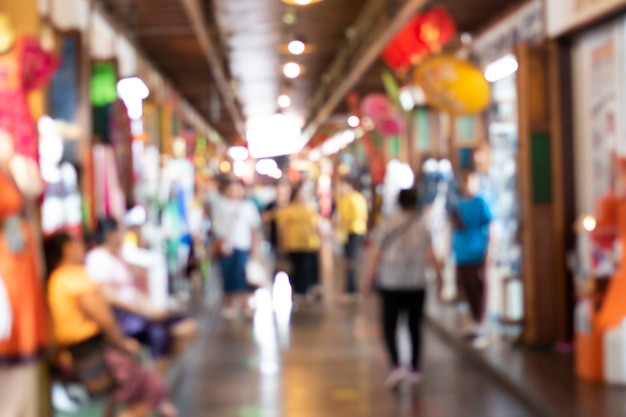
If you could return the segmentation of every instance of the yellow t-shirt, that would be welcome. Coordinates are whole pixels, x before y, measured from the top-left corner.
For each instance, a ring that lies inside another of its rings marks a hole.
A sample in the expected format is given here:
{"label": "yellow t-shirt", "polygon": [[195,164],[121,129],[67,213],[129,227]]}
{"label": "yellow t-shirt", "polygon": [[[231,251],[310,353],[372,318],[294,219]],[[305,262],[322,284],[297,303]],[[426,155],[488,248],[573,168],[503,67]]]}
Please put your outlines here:
{"label": "yellow t-shirt", "polygon": [[84,266],[63,266],[53,271],[48,284],[48,302],[55,341],[62,346],[67,346],[85,341],[98,334],[101,330],[98,324],[83,313],[79,306],[78,300],[80,296],[99,290],[97,284],[90,279]]}
{"label": "yellow t-shirt", "polygon": [[310,206],[295,204],[291,204],[277,211],[276,219],[280,232],[280,236],[283,240],[281,243],[286,251],[291,252],[307,252],[319,250],[321,243],[318,230],[319,222],[319,214],[314,206]]}
{"label": "yellow t-shirt", "polygon": [[346,235],[351,234],[364,235],[367,233],[368,213],[367,203],[364,197],[357,191],[354,191],[342,196],[338,200],[337,209],[342,230]]}

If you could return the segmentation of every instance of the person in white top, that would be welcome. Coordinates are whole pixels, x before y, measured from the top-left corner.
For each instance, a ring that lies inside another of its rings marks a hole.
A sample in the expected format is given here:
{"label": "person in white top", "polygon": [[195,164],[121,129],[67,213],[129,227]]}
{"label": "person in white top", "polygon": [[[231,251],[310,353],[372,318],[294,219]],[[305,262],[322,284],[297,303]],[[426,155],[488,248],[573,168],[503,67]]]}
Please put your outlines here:
{"label": "person in white top", "polygon": [[179,351],[191,341],[197,332],[197,320],[173,314],[166,309],[154,305],[147,294],[143,293],[135,283],[134,271],[141,275],[146,272],[132,267],[123,260],[123,241],[124,231],[115,219],[107,218],[99,221],[98,230],[100,245],[89,252],[86,258],[86,266],[90,277],[101,286],[104,297],[113,307],[117,322],[124,333],[149,347],[158,372],[165,376],[175,353]]}
{"label": "person in white top", "polygon": [[251,312],[247,310],[247,301],[251,290],[246,278],[246,265],[254,249],[255,235],[259,230],[262,223],[260,214],[254,203],[246,199],[246,188],[241,180],[233,176],[220,177],[219,185],[220,193],[213,192],[209,196],[209,203],[213,228],[212,232],[214,240],[215,254],[219,261],[222,277],[226,304],[223,313],[225,318],[233,318],[237,317],[241,309]]}

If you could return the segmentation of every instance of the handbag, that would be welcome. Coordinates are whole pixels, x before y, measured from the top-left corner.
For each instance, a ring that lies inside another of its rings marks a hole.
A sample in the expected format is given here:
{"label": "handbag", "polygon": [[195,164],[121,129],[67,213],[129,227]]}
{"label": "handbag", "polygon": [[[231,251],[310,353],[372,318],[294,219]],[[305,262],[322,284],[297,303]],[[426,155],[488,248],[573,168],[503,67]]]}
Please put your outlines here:
{"label": "handbag", "polygon": [[229,250],[226,240],[227,239],[220,238],[216,238],[213,243],[213,255],[215,259],[221,259],[228,256],[233,252]]}
{"label": "handbag", "polygon": [[269,275],[264,265],[259,261],[255,259],[252,259],[247,262],[246,267],[246,279],[248,284],[252,287],[257,288],[261,288],[266,287],[269,283]]}

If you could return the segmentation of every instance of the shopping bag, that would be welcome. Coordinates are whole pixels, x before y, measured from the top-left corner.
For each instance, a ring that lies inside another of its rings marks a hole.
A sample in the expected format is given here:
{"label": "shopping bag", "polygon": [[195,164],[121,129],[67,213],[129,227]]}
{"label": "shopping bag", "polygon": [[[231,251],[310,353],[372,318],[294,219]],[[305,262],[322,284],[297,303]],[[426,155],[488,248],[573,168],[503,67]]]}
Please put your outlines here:
{"label": "shopping bag", "polygon": [[246,278],[249,285],[256,288],[260,288],[268,286],[270,281],[268,272],[264,265],[259,261],[255,259],[248,260],[246,267]]}

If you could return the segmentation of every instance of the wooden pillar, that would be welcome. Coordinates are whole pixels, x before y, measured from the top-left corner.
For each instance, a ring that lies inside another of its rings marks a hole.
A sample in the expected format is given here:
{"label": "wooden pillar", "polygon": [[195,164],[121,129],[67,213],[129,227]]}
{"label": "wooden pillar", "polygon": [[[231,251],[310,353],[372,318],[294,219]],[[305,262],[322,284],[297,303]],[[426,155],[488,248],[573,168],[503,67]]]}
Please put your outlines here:
{"label": "wooden pillar", "polygon": [[518,75],[519,119],[519,154],[518,158],[519,186],[519,199],[521,207],[522,275],[524,290],[525,323],[523,338],[525,343],[536,345],[551,344],[559,340],[565,329],[564,317],[565,311],[565,258],[562,237],[562,199],[560,170],[562,162],[559,156],[562,144],[553,120],[558,117],[550,98],[558,94],[557,73],[550,68],[551,49],[547,45],[533,46],[522,44],[517,49],[519,68]]}

